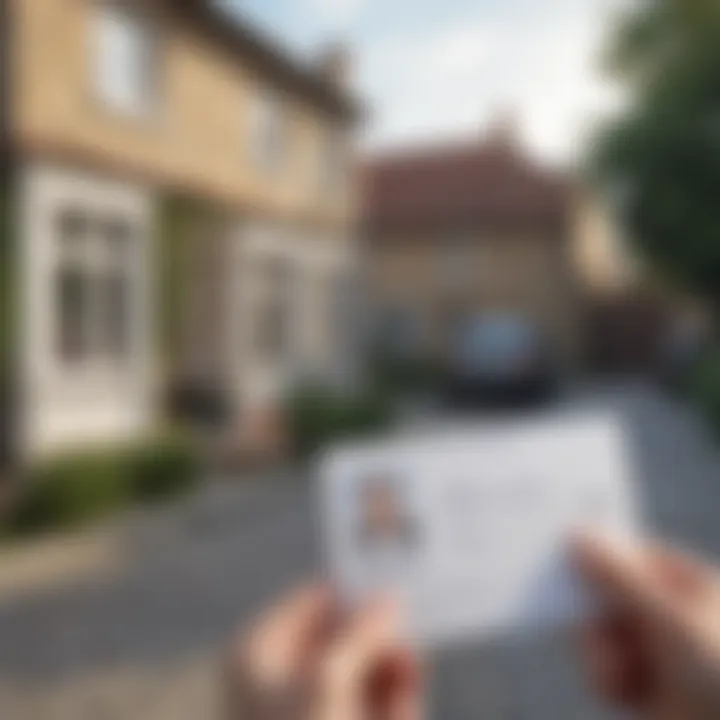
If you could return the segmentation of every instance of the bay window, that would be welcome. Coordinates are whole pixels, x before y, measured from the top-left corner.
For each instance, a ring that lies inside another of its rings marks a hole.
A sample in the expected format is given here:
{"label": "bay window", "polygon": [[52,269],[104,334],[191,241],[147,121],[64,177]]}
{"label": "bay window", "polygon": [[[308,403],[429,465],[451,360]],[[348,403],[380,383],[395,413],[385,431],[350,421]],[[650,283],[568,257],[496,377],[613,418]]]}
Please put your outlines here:
{"label": "bay window", "polygon": [[59,212],[57,220],[57,266],[55,278],[55,293],[57,354],[64,364],[81,365],[104,360],[117,361],[126,359],[131,349],[131,334],[130,311],[132,299],[133,227],[119,218],[104,219],[74,208]]}

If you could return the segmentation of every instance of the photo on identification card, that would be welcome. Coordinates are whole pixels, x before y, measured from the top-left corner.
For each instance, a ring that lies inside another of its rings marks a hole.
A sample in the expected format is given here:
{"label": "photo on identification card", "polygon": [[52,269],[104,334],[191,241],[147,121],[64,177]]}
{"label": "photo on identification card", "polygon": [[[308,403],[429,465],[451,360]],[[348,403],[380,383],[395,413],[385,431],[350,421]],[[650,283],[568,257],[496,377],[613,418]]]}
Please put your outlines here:
{"label": "photo on identification card", "polygon": [[399,447],[378,445],[371,448],[340,450],[331,454],[323,463],[321,488],[327,557],[337,586],[349,601],[358,601],[378,592],[400,591],[422,572],[428,542],[428,514],[421,501],[421,479],[411,457]]}
{"label": "photo on identification card", "polygon": [[389,472],[376,472],[359,477],[357,484],[357,495],[355,499],[355,521],[358,547],[358,551],[367,555],[390,553],[401,557],[413,555],[418,551],[422,541],[422,528],[413,508],[411,478],[404,478]]}
{"label": "photo on identification card", "polygon": [[360,603],[378,594],[394,594],[405,608],[410,631],[419,642],[434,643],[481,637],[503,631],[517,632],[554,627],[573,622],[589,612],[590,602],[570,563],[567,550],[571,534],[579,527],[603,528],[614,533],[631,533],[637,526],[637,505],[633,490],[632,467],[621,423],[614,416],[586,416],[473,427],[444,437],[400,438],[374,444],[342,447],[328,452],[319,465],[319,486],[325,555],[333,582],[349,604]]}

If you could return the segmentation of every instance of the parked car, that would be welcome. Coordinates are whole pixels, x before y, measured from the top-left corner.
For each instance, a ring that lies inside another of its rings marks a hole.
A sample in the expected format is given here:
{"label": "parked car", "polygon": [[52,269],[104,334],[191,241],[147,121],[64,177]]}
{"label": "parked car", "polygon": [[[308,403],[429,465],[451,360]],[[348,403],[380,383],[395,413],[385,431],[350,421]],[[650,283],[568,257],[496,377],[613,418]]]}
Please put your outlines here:
{"label": "parked car", "polygon": [[695,323],[679,323],[670,327],[660,341],[658,352],[657,375],[659,381],[662,386],[672,393],[679,393],[685,391],[696,367],[703,357],[712,348],[712,335],[704,325]]}
{"label": "parked car", "polygon": [[509,403],[538,402],[551,397],[557,386],[559,373],[549,345],[538,327],[521,317],[509,316],[482,316],[473,319],[462,327],[450,349],[448,373],[448,390],[450,402],[457,405],[466,405],[490,402],[495,403]]}

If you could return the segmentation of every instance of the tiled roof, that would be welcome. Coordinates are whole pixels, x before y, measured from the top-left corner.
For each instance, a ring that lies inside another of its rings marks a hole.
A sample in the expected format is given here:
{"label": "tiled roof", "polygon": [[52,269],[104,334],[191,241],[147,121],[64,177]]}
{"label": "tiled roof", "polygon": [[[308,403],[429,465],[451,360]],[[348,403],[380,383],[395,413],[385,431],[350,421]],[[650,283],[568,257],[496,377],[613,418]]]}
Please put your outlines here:
{"label": "tiled roof", "polygon": [[363,227],[370,237],[388,232],[433,230],[442,228],[452,232],[476,227],[495,227],[512,229],[560,227],[564,221],[570,196],[567,178],[534,163],[512,146],[490,142],[402,153],[374,159],[366,164],[363,173]]}

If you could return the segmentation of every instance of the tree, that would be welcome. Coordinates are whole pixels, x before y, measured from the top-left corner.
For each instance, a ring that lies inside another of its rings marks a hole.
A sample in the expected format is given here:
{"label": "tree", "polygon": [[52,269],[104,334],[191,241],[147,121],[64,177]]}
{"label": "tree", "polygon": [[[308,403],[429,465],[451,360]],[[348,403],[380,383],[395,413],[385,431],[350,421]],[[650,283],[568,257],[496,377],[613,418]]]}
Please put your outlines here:
{"label": "tree", "polygon": [[629,103],[625,112],[606,129],[599,143],[594,165],[623,227],[642,255],[664,275],[711,302],[715,309],[720,309],[720,2],[716,0],[643,0],[621,17],[609,54],[611,70],[629,92]]}

